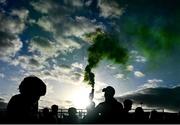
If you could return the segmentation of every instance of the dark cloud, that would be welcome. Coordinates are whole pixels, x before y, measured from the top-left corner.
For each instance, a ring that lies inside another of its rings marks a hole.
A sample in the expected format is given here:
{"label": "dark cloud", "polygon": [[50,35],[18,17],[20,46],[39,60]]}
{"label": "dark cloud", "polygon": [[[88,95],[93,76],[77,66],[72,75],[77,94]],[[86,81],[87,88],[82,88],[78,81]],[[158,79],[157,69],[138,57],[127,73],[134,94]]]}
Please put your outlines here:
{"label": "dark cloud", "polygon": [[1,46],[0,47],[3,47],[1,49],[5,47],[5,48],[8,47],[12,47],[13,45],[13,43],[11,42],[14,38],[15,40],[15,36],[14,36],[10,34],[8,34],[5,32],[0,31],[0,37],[1,35],[0,40],[0,44]]}
{"label": "dark cloud", "polygon": [[19,51],[22,46],[22,44],[20,40],[15,36],[11,34],[4,32],[0,31],[0,37],[1,35],[0,40],[0,57],[13,56],[15,55],[17,51]]}
{"label": "dark cloud", "polygon": [[32,40],[33,43],[39,46],[46,48],[47,47],[51,47],[50,41],[44,38],[40,37],[34,37]]}
{"label": "dark cloud", "polygon": [[27,16],[27,14],[22,14],[21,11],[18,11],[21,16],[22,19],[19,18],[21,17],[15,18],[14,18],[8,15],[4,12],[1,12],[0,10],[0,37],[0,57],[5,58],[16,56],[14,55],[21,49],[22,45],[22,43],[19,37],[18,38],[18,34],[22,33],[25,27],[24,20],[24,16]]}
{"label": "dark cloud", "polygon": [[29,58],[29,64],[36,65],[34,66],[39,66],[40,65],[38,61],[35,59],[31,58],[30,60]]}
{"label": "dark cloud", "polygon": [[178,112],[180,109],[180,97],[179,99],[180,91],[180,87],[178,86],[179,87],[169,88],[149,88],[141,90],[138,91],[131,94],[126,95],[121,97],[117,97],[117,100],[118,98],[121,102],[124,99],[132,99],[137,104],[141,104],[139,103],[143,102],[143,104],[149,107],[157,107],[166,109]]}
{"label": "dark cloud", "polygon": [[65,103],[70,104],[72,104],[72,101],[68,100],[65,100]]}

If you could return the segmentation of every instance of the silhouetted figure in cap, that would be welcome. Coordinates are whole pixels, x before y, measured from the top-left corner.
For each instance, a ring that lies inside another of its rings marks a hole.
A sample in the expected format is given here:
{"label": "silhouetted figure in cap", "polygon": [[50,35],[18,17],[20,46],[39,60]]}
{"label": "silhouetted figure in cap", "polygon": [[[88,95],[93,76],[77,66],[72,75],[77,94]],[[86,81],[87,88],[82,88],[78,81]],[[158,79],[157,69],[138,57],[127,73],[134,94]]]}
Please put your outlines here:
{"label": "silhouetted figure in cap", "polygon": [[122,118],[123,122],[124,123],[131,123],[132,121],[132,114],[129,113],[129,112],[132,108],[132,106],[133,102],[129,99],[125,99],[127,100],[124,100],[123,104],[124,108],[123,109],[123,115],[122,116],[123,120]]}
{"label": "silhouetted figure in cap", "polygon": [[46,86],[44,82],[42,80],[35,76],[31,76],[24,78],[24,80],[20,83],[19,88],[20,94],[18,94],[12,97],[9,102],[7,107],[8,117],[9,121],[12,123],[37,123],[38,115],[38,101],[40,98],[40,97],[45,95],[46,91]]}
{"label": "silhouetted figure in cap", "polygon": [[64,118],[64,122],[62,123],[73,124],[78,124],[79,123],[79,119],[77,115],[76,116],[77,111],[76,108],[72,107],[68,109],[68,113],[69,115],[68,116],[64,116],[63,120]]}
{"label": "silhouetted figure in cap", "polygon": [[121,103],[117,101],[114,97],[115,91],[113,87],[109,86],[107,87],[102,90],[104,93],[105,101],[99,104],[95,109],[96,114],[98,114],[99,119],[99,123],[117,123],[121,122],[121,116],[123,107]]}

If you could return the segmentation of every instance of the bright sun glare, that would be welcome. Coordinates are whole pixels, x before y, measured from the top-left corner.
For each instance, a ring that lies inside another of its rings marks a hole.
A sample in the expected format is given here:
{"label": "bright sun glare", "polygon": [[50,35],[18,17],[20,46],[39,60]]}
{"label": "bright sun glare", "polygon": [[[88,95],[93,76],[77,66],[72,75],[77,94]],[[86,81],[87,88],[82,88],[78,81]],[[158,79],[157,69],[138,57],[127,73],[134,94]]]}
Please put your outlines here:
{"label": "bright sun glare", "polygon": [[72,99],[73,104],[75,107],[80,109],[85,108],[88,106],[89,102],[89,90],[88,90],[84,88],[80,88],[73,96],[73,101]]}

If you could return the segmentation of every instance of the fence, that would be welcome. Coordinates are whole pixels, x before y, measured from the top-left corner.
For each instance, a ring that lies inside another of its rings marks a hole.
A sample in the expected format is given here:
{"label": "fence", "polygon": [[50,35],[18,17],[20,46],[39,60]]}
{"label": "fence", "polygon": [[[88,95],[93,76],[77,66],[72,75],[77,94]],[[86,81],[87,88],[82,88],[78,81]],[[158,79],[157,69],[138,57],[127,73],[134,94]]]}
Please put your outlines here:
{"label": "fence", "polygon": [[[87,114],[87,110],[85,109],[77,109],[77,116],[81,119]],[[60,109],[59,108],[58,113],[59,118],[63,118],[64,115],[68,115],[68,109]],[[148,108],[150,109],[143,109],[145,113],[146,112],[152,112],[150,111],[155,110],[159,112],[164,113],[164,109],[158,108],[160,109],[152,109]],[[136,110],[134,109],[130,110],[130,112],[132,113]],[[39,112],[42,112],[42,109],[40,109]]]}
{"label": "fence", "polygon": [[[87,110],[85,109],[77,109],[77,116],[81,119],[87,114]],[[59,118],[63,118],[64,115],[68,115],[68,109],[58,109],[58,114]],[[39,112],[42,113],[42,109],[40,109]]]}
{"label": "fence", "polygon": [[[77,109],[77,116],[81,119],[87,114],[87,110],[85,109]],[[64,115],[68,115],[68,109],[60,109],[59,108],[58,113],[59,118],[63,118]],[[6,109],[0,109],[0,114],[1,114],[4,113],[2,114],[6,113]],[[150,111],[155,110],[153,109],[143,109],[145,113],[146,112],[152,112]],[[164,113],[164,109],[155,109],[156,111],[163,113]],[[136,109],[133,109],[129,112],[133,113],[135,110]],[[39,109],[39,112],[42,113],[42,109]]]}

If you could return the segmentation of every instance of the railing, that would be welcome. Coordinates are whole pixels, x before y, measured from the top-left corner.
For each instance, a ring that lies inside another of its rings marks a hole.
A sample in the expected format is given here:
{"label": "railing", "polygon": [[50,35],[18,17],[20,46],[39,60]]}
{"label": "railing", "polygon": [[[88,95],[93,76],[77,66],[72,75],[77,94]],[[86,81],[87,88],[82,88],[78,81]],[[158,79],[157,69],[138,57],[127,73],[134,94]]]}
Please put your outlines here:
{"label": "railing", "polygon": [[[85,109],[77,109],[77,116],[81,119],[87,114],[87,110]],[[63,118],[65,116],[63,115],[68,115],[68,109],[60,109],[59,108],[58,113],[59,118]],[[144,109],[143,108],[144,112],[152,112],[150,111],[155,110],[153,109]],[[163,113],[164,113],[164,109],[155,109],[156,111]],[[6,111],[6,109],[0,109],[0,113],[5,113]],[[136,109],[133,109],[129,112],[133,113],[135,110]],[[39,112],[42,113],[42,109],[39,109]]]}
{"label": "railing", "polygon": [[[76,113],[79,118],[81,119],[87,114],[87,110],[85,109],[76,109],[77,111],[77,113]],[[59,118],[63,118],[64,115],[68,115],[68,109],[58,109],[58,114]],[[42,109],[39,109],[39,112],[42,113]]]}
{"label": "railing", "polygon": [[[80,118],[82,118],[87,114],[87,110],[85,109],[77,109],[77,116]],[[68,115],[68,109],[60,109],[59,108],[58,113],[59,118],[63,118],[64,115]],[[150,109],[143,109],[145,113],[146,112],[152,112],[150,111],[155,110],[159,112],[164,113],[164,109],[161,108],[157,109],[153,108],[153,109],[148,108]],[[134,113],[135,109],[133,109],[129,111],[132,113]],[[42,112],[42,109],[38,110],[41,112]]]}

